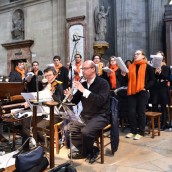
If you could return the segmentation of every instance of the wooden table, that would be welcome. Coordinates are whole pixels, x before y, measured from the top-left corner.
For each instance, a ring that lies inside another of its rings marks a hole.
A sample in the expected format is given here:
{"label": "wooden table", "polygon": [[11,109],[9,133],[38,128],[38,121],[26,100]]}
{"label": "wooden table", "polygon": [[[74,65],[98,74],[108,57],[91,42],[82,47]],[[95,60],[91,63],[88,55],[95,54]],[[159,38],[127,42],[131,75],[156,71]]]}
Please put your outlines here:
{"label": "wooden table", "polygon": [[50,137],[50,145],[49,149],[47,149],[50,155],[50,168],[53,168],[54,166],[54,107],[58,105],[58,102],[53,101],[49,101],[47,102],[43,102],[42,105],[44,106],[48,106],[50,109],[50,128],[49,130],[44,128],[41,128],[37,127],[37,106],[40,105],[39,102],[34,102],[33,105],[33,120],[32,118],[33,126],[33,136],[37,143],[37,131],[40,130],[46,132]]}

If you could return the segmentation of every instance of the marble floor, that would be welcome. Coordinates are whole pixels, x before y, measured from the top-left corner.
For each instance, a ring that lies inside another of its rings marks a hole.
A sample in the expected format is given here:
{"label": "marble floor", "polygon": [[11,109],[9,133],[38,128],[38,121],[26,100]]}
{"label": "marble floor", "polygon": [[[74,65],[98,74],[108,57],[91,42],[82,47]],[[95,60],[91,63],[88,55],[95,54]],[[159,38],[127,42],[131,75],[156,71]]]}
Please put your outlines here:
{"label": "marble floor", "polygon": [[[139,140],[134,140],[131,138],[129,139],[125,138],[125,134],[128,132],[127,129],[123,131],[125,132],[120,132],[120,141],[118,150],[113,157],[111,154],[110,146],[105,147],[105,163],[100,165],[100,157],[94,164],[90,164],[83,159],[79,160],[73,160],[72,162],[74,166],[77,170],[77,172],[172,172],[172,131],[168,130],[162,131],[160,136],[156,136],[153,140],[149,134]],[[60,153],[55,155],[55,164],[57,165],[69,161],[68,156],[69,150],[64,147],[60,148]]]}

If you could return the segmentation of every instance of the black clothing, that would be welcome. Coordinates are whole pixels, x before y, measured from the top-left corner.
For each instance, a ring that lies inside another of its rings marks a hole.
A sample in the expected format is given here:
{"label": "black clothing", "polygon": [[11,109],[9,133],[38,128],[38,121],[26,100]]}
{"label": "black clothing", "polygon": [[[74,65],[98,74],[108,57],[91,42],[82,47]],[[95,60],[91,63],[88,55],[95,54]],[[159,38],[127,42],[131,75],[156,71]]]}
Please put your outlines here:
{"label": "black clothing", "polygon": [[[147,63],[147,65],[145,73],[145,90],[141,90],[141,91],[133,95],[129,95],[128,98],[128,108],[129,106],[128,113],[128,118],[130,126],[131,132],[131,133],[136,134],[144,135],[145,128],[146,122],[146,115],[145,117],[146,106],[148,102],[148,100],[150,96],[149,90],[150,90],[154,83],[154,79],[155,80],[153,68],[149,65]],[[139,67],[141,66],[137,65],[136,68],[136,78],[137,76]]]}
{"label": "black clothing", "polygon": [[144,90],[142,91],[141,91],[135,95],[132,95],[128,96],[128,103],[129,111],[128,109],[129,114],[129,118],[128,118],[130,126],[131,133],[136,134],[144,135],[146,120],[145,112],[148,101],[150,95],[148,91]]}
{"label": "black clothing", "polygon": [[63,87],[63,91],[64,90],[68,88],[68,69],[66,67],[62,66],[59,70],[58,75],[56,79],[59,81],[64,82],[62,83]]}
{"label": "black clothing", "polygon": [[97,75],[94,81],[90,86],[88,89],[87,85],[87,81],[82,83],[84,87],[85,88],[91,91],[90,96],[89,94],[88,98],[83,97],[83,94],[79,91],[77,91],[72,100],[72,102],[76,104],[80,101],[81,101],[83,106],[83,110],[81,113],[81,119],[85,122],[85,126],[74,123],[71,124],[71,132],[72,144],[78,149],[81,154],[85,157],[90,153],[92,152],[95,137],[98,131],[99,131],[106,126],[109,122],[109,115],[107,115],[107,112],[110,106],[109,92],[110,90],[108,83],[103,79],[98,76]]}
{"label": "black clothing", "polygon": [[158,104],[160,104],[161,108],[162,115],[161,120],[161,127],[164,128],[165,128],[167,119],[167,110],[166,106],[170,103],[170,88],[167,84],[168,80],[169,82],[171,72],[169,67],[165,65],[164,64],[161,68],[161,72],[160,74],[158,73],[155,74],[155,78],[156,80],[154,85],[150,90],[150,103],[152,103],[152,111],[158,111]]}
{"label": "black clothing", "polygon": [[[36,92],[37,91],[36,84],[36,75],[34,75],[31,79],[31,81],[29,82],[27,82],[27,91],[30,92]],[[42,82],[40,81],[39,80],[38,78],[38,80],[38,91],[42,90],[43,88]],[[39,78],[40,75],[41,77],[43,74],[44,73],[40,70],[39,69],[37,76],[38,74],[38,77]],[[35,72],[33,71],[32,71],[33,73]]]}
{"label": "black clothing", "polygon": [[116,88],[114,89],[112,89],[110,81],[110,77],[108,77],[108,80],[110,87],[111,90],[115,90],[115,89],[123,86],[127,86],[127,83],[123,76],[121,74],[121,70],[119,68],[115,71],[116,79]]}
{"label": "black clothing", "polygon": [[23,81],[22,78],[21,74],[15,70],[11,72],[10,71],[9,82],[22,82]]}
{"label": "black clothing", "polygon": [[168,80],[169,82],[170,75],[171,71],[170,73],[170,68],[167,66],[163,65],[161,68],[161,72],[160,74],[156,73],[155,76],[155,82],[153,86],[150,90],[150,102],[153,104],[169,104],[170,97],[169,86],[167,84]]}

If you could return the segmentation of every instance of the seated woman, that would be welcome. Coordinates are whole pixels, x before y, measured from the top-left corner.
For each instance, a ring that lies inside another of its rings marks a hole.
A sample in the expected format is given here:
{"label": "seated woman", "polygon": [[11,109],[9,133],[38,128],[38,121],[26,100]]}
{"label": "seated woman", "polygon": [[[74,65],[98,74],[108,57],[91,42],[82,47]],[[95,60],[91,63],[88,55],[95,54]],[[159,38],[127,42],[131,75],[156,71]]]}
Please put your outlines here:
{"label": "seated woman", "polygon": [[[43,88],[45,89],[49,89],[51,93],[54,100],[58,102],[61,102],[63,99],[64,98],[63,89],[62,85],[55,79],[57,74],[56,75],[56,71],[54,67],[47,67],[44,71],[44,75],[47,82],[47,85]],[[28,139],[29,136],[30,138],[30,122],[31,118],[30,118],[26,121],[24,120],[26,124],[24,125],[22,125],[22,131],[23,142]],[[37,118],[38,123],[37,124],[38,127],[45,128],[49,128],[50,122],[49,120],[46,120],[45,116],[41,116]],[[40,142],[44,142],[45,138],[44,140],[43,134],[42,132],[38,132],[38,141]],[[54,123],[57,123],[63,120],[56,116],[54,118]],[[29,143],[30,142],[26,143],[24,147],[26,150],[29,149]],[[25,107],[28,107],[28,104],[26,103],[24,103]]]}

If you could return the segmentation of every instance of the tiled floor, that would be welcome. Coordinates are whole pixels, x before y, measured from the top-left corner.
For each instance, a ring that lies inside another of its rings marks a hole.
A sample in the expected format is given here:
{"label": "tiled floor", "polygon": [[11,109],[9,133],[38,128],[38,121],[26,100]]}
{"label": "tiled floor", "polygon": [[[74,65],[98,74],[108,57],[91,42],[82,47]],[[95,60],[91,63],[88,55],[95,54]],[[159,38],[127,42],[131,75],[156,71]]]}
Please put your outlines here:
{"label": "tiled floor", "polygon": [[[78,172],[172,172],[172,132],[168,130],[161,132],[161,136],[156,136],[153,140],[150,135],[147,135],[140,140],[133,140],[132,138],[128,139],[124,137],[127,132],[127,130],[123,131],[125,132],[120,132],[120,142],[118,150],[113,157],[110,151],[110,145],[105,150],[105,163],[100,165],[100,158],[94,164],[90,164],[83,159],[81,160],[74,160],[72,161]],[[60,154],[56,155],[55,161],[56,165],[67,162],[69,160],[67,156],[69,152],[64,146],[60,151]]]}

